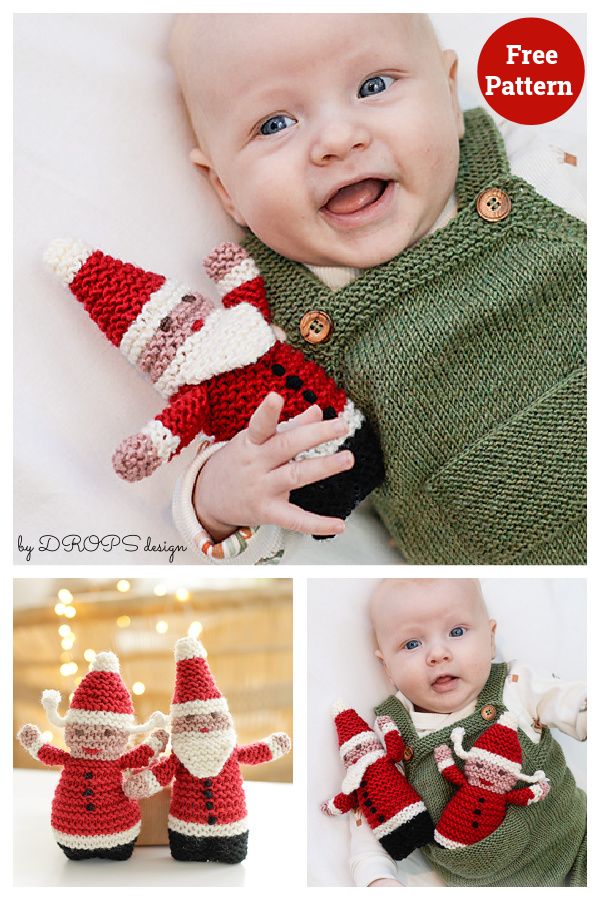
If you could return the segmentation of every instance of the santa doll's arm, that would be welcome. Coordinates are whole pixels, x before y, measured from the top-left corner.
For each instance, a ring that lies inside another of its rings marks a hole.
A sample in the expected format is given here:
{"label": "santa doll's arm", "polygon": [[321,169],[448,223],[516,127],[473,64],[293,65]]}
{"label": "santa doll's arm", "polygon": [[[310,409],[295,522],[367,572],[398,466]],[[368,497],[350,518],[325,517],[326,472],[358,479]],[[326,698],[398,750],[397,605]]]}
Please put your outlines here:
{"label": "santa doll's arm", "polygon": [[198,385],[186,386],[176,394],[158,416],[141,429],[138,433],[127,438],[120,444],[113,456],[113,468],[120,477],[129,482],[137,481],[150,475],[163,463],[168,462],[191,442],[200,433],[207,434],[209,430],[209,408],[206,382]]}
{"label": "santa doll's arm", "polygon": [[332,816],[344,814],[348,812],[352,809],[358,807],[358,800],[355,790],[351,794],[347,794],[342,791],[321,805],[321,811],[328,816]]}
{"label": "santa doll's arm", "polygon": [[152,759],[157,757],[165,748],[168,742],[168,733],[163,729],[157,729],[151,733],[145,741],[120,757],[119,764],[122,769],[127,768],[134,768],[146,766]]}
{"label": "santa doll's arm", "polygon": [[44,742],[41,732],[37,726],[30,724],[24,724],[17,734],[17,738],[30,755],[44,764],[49,766],[58,765],[64,765],[70,757],[69,753],[48,743]]}
{"label": "santa doll's arm", "polygon": [[442,744],[434,749],[434,757],[438,770],[446,780],[455,785],[460,786],[467,784],[466,778],[462,771],[455,764],[450,747],[446,744]]}
{"label": "santa doll's arm", "polygon": [[237,757],[239,762],[243,764],[255,765],[274,760],[288,753],[291,748],[291,741],[288,735],[282,732],[274,733],[259,741],[250,744],[237,747]]}
{"label": "santa doll's arm", "polygon": [[529,787],[515,790],[509,792],[504,795],[506,802],[513,805],[528,806],[543,800],[549,792],[550,788],[549,780],[545,777],[543,772],[540,772],[540,780]]}
{"label": "santa doll's arm", "polygon": [[405,748],[405,743],[396,724],[390,716],[384,715],[376,718],[375,724],[384,740],[388,758],[392,762],[396,763],[402,761]]}
{"label": "santa doll's arm", "polygon": [[173,753],[153,766],[126,778],[123,784],[124,794],[133,799],[140,799],[151,796],[158,792],[172,781],[175,775],[177,759]]}
{"label": "santa doll's arm", "polygon": [[204,261],[204,266],[208,276],[216,283],[224,308],[232,307],[242,303],[249,303],[258,309],[267,323],[271,323],[271,314],[267,299],[264,281],[252,257],[241,246],[227,241],[215,248]]}

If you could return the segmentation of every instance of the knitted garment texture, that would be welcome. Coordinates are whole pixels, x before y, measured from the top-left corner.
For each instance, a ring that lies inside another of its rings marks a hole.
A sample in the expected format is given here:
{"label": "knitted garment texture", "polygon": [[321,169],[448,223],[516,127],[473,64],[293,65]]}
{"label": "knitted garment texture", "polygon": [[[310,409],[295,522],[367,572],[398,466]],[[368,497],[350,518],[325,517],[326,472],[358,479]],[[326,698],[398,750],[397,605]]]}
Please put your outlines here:
{"label": "knitted garment texture", "polygon": [[330,454],[341,449],[351,449],[356,462],[351,469],[293,491],[291,501],[312,512],[346,518],[359,501],[384,480],[382,456],[376,435],[347,395],[317,363],[274,336],[262,277],[246,251],[231,242],[219,245],[205,261],[205,267],[222,297],[223,305],[191,291],[187,286],[111,257],[78,241],[55,240],[46,251],[45,260],[63,281],[106,337],[149,379],[168,402],[164,409],[138,432],[123,441],[112,458],[116,474],[128,481],[139,481],[170,460],[199,435],[225,442],[247,427],[254,410],[272,390],[284,398],[281,420],[283,424],[316,403],[326,419],[343,418],[348,430],[347,434],[303,453],[300,457]]}
{"label": "knitted garment texture", "polygon": [[343,814],[352,809],[360,810],[377,839],[393,859],[400,860],[409,855],[413,850],[430,842],[433,836],[433,822],[420,797],[395,764],[402,762],[405,748],[404,742],[393,721],[389,718],[380,722],[385,743],[383,748],[377,735],[353,708],[345,708],[336,715],[335,720],[340,748],[340,755],[347,771],[342,791],[320,807],[326,815]]}
{"label": "knitted garment texture", "polygon": [[[586,794],[578,788],[565,760],[561,747],[545,726],[539,744],[533,743],[524,731],[517,732],[523,755],[522,769],[528,774],[542,769],[551,786],[548,795],[541,801],[530,806],[509,805],[504,819],[496,830],[472,846],[448,849],[433,843],[421,849],[429,862],[449,886],[582,886],[586,884],[587,845],[586,840]],[[375,708],[376,715],[389,715],[396,723],[413,755],[405,764],[406,777],[423,799],[435,823],[439,822],[443,812],[456,793],[456,787],[443,778],[439,772],[433,754],[438,745],[451,742],[451,732],[458,727],[464,728],[463,747],[468,751],[495,720],[499,719],[506,710],[502,699],[507,670],[506,664],[493,664],[489,679],[478,698],[475,711],[467,718],[419,739],[407,710],[394,695]],[[486,801],[485,793],[479,793],[475,801]]]}
{"label": "knitted garment texture", "polygon": [[[287,339],[325,367],[356,401],[380,436],[386,479],[373,495],[375,506],[408,562],[435,564],[585,563],[586,445],[585,413],[586,226],[538,194],[529,183],[511,174],[500,133],[483,109],[465,112],[465,135],[461,143],[456,192],[459,213],[447,225],[335,293],[300,264],[282,258],[252,235],[244,242],[264,276],[274,321],[286,331]],[[329,341],[306,345],[298,329],[303,316],[311,309],[324,311],[334,324]],[[477,199],[483,191],[494,188],[508,196],[513,206],[502,221],[488,221],[478,210]]]}

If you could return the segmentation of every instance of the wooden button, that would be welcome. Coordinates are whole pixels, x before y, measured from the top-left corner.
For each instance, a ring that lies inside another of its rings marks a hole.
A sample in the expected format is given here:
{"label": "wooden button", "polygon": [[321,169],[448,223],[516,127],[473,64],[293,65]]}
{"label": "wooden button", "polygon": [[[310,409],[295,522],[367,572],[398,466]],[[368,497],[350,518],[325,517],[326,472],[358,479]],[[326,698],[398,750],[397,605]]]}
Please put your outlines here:
{"label": "wooden button", "polygon": [[412,747],[408,746],[406,746],[403,755],[404,761],[409,762],[413,759],[414,755],[414,751]]}
{"label": "wooden button", "polygon": [[505,219],[510,213],[512,206],[511,200],[505,192],[496,188],[492,188],[482,191],[476,200],[477,211],[480,217],[486,221],[495,222]]}
{"label": "wooden button", "polygon": [[300,332],[305,341],[311,344],[319,344],[329,339],[333,329],[333,324],[329,315],[323,311],[313,310],[303,316],[300,323]]}
{"label": "wooden button", "polygon": [[489,721],[495,718],[497,714],[496,707],[490,704],[484,706],[481,710],[481,715],[484,720]]}

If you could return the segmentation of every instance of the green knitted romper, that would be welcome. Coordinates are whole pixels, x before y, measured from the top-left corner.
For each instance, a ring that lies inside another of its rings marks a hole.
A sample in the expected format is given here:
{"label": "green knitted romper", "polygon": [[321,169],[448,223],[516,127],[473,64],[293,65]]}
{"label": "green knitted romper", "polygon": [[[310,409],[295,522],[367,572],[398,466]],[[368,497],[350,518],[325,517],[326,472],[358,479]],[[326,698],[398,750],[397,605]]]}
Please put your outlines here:
{"label": "green knitted romper", "polygon": [[[449,851],[433,842],[421,850],[429,862],[449,886],[585,886],[587,873],[586,794],[575,785],[574,777],[568,768],[561,747],[545,726],[537,745],[522,730],[518,731],[523,753],[523,771],[528,774],[542,768],[550,781],[550,792],[543,800],[529,807],[508,806],[506,817],[500,827],[485,839],[469,847]],[[456,790],[438,771],[433,755],[434,748],[443,743],[451,744],[450,733],[458,724],[465,728],[464,749],[470,749],[477,737],[506,710],[502,700],[507,670],[506,664],[493,664],[490,676],[477,701],[475,712],[463,720],[419,739],[407,710],[394,695],[375,708],[376,715],[391,715],[414,754],[405,764],[406,774],[410,782],[421,795],[435,822]],[[462,761],[454,759],[462,769]]]}
{"label": "green knitted romper", "polygon": [[[530,184],[510,173],[501,135],[484,110],[467,111],[456,188],[458,214],[448,224],[384,264],[371,269],[343,289],[333,293],[304,266],[281,257],[251,234],[245,243],[263,273],[275,322],[284,329],[290,342],[319,363],[340,382],[378,431],[387,471],[384,483],[373,495],[376,508],[408,562],[428,564],[581,564],[585,563],[586,443],[585,413],[586,226],[538,194]],[[329,341],[310,345],[300,336],[299,325],[305,312],[323,310],[334,322]],[[489,187],[505,192],[513,206],[503,221],[488,221],[479,214],[476,200]]]}

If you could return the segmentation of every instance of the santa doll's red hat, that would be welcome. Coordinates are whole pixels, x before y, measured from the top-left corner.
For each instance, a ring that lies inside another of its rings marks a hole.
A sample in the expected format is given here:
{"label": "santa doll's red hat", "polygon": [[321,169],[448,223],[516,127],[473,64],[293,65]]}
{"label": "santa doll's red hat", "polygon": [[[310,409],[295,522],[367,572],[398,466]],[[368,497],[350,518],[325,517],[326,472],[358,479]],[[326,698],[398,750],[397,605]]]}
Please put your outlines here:
{"label": "santa doll's red hat", "polygon": [[536,771],[532,777],[522,773],[522,750],[518,735],[518,721],[510,711],[504,711],[498,720],[483,732],[477,739],[469,751],[465,751],[462,745],[462,740],[465,733],[464,728],[460,727],[453,729],[451,735],[456,755],[465,760],[474,759],[490,763],[510,772],[517,778],[528,783],[535,783],[545,776],[541,770]]}
{"label": "santa doll's red hat", "polygon": [[106,651],[97,654],[90,666],[90,670],[81,681],[72,697],[70,707],[65,717],[58,715],[58,707],[61,699],[60,692],[53,690],[43,691],[42,702],[51,723],[62,727],[72,724],[78,724],[114,728],[132,733],[141,733],[153,727],[164,726],[165,717],[155,711],[148,722],[138,725],[134,725],[134,710],[131,697],[120,675],[119,661],[114,653]]}
{"label": "santa doll's red hat", "polygon": [[199,715],[214,712],[228,711],[227,702],[218,689],[206,660],[207,653],[201,642],[190,636],[178,640],[175,645],[176,677],[175,687],[171,709],[171,716]]}

